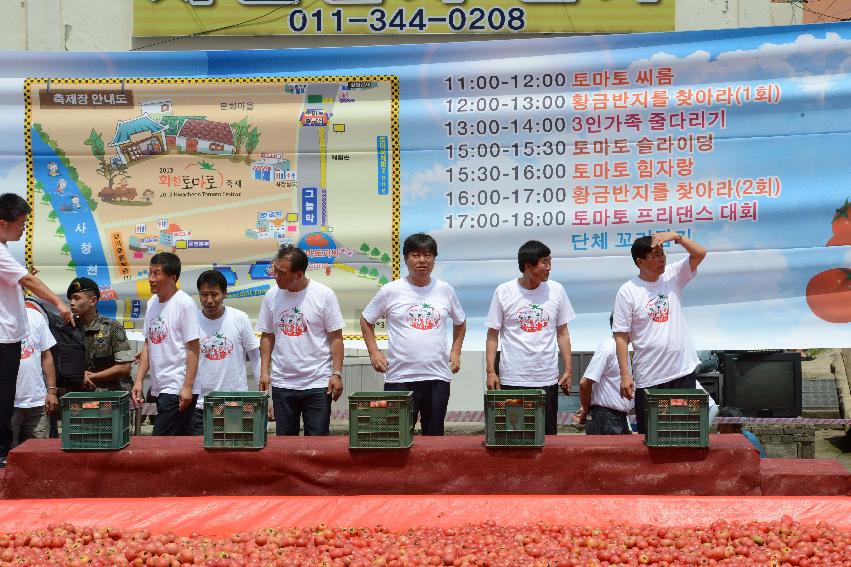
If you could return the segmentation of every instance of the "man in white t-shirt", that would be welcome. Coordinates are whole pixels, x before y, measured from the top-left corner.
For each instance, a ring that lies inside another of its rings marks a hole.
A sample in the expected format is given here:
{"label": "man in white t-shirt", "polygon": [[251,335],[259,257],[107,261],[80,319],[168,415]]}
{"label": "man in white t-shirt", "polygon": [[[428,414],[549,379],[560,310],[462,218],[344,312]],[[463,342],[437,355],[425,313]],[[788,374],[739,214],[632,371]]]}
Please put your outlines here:
{"label": "man in white t-shirt", "polygon": [[25,200],[17,194],[6,193],[0,196],[0,468],[5,467],[6,456],[12,445],[11,421],[14,409],[15,388],[21,357],[21,344],[28,332],[27,318],[22,287],[29,289],[32,293],[55,306],[64,322],[75,325],[69,307],[37,277],[25,269],[12,255],[7,246],[7,242],[20,240],[23,235],[31,209]]}
{"label": "man in white t-shirt", "polygon": [[[631,434],[627,416],[634,406],[634,401],[623,398],[620,394],[620,373],[614,338],[610,336],[599,344],[580,381],[580,395],[581,407],[575,419],[580,424],[585,423],[586,434],[593,435]],[[613,323],[613,315],[609,315],[610,329]]]}
{"label": "man in white t-shirt", "polygon": [[304,251],[291,245],[285,245],[280,248],[272,265],[277,285],[268,291],[263,300],[257,322],[257,329],[261,332],[260,349],[261,358],[260,389],[266,391],[271,387],[277,435],[298,435],[303,420],[305,436],[329,435],[331,402],[338,399],[343,392],[342,371],[344,351],[342,333],[344,322],[336,295],[329,287],[306,277],[308,258]]}
{"label": "man in white t-shirt", "polygon": [[48,437],[49,431],[48,415],[57,411],[59,402],[57,392],[54,362],[50,349],[56,342],[40,309],[27,303],[27,315],[29,330],[27,337],[23,340],[20,355],[20,365],[16,383],[15,408],[12,419],[13,447],[29,439],[37,438],[44,439]]}
{"label": "man in white t-shirt", "polygon": [[150,370],[150,390],[152,395],[157,397],[157,415],[154,425],[153,435],[170,436],[191,435],[191,424],[200,385],[195,380],[198,366],[200,331],[194,302],[187,293],[176,288],[181,270],[181,261],[174,253],[162,252],[151,257],[149,269],[149,284],[153,295],[147,303],[144,324],[145,339],[131,396],[141,404],[144,400],[142,391],[144,375]]}
{"label": "man in white t-shirt", "polygon": [[[461,351],[466,329],[466,317],[454,290],[447,282],[431,277],[437,255],[437,243],[430,235],[419,233],[408,236],[403,245],[403,255],[409,276],[383,285],[363,312],[360,325],[373,367],[377,372],[385,373],[384,391],[409,391],[413,393],[412,410],[415,422],[419,415],[423,435],[439,436],[444,434],[444,423],[450,392],[450,381],[453,374],[459,372]],[[389,338],[387,357],[378,349],[375,332],[375,323],[382,317],[386,318],[386,326]],[[451,320],[453,326],[452,343],[450,347],[446,324]]]}
{"label": "man in white t-shirt", "polygon": [[[696,388],[695,372],[700,364],[682,312],[682,290],[694,278],[698,266],[706,256],[706,250],[700,245],[676,232],[661,232],[636,239],[631,248],[632,257],[640,273],[623,284],[616,295],[613,316],[613,329],[620,374],[620,392],[622,397],[635,400],[638,433],[646,433],[646,388]],[[688,257],[666,267],[666,256],[662,245],[667,242],[674,242],[681,245],[688,253]],[[628,345],[632,342],[634,353],[631,370],[628,363]]]}
{"label": "man in white t-shirt", "polygon": [[200,357],[196,380],[200,387],[192,422],[193,435],[204,435],[203,416],[204,396],[213,391],[241,392],[249,390],[245,366],[246,356],[250,362],[254,379],[260,379],[260,363],[259,342],[247,314],[240,310],[225,306],[224,301],[227,295],[227,281],[223,274],[215,269],[200,273],[196,283],[202,308],[196,312],[200,330]]}
{"label": "man in white t-shirt", "polygon": [[[499,285],[495,290],[485,324],[488,329],[486,343],[487,389],[542,389],[546,392],[545,411],[545,434],[556,435],[559,387],[566,393],[570,392],[572,376],[572,358],[568,322],[576,317],[562,284],[548,280],[551,268],[551,251],[544,243],[532,240],[522,245],[518,251],[518,267],[522,276]],[[565,371],[559,374],[558,355],[560,351]],[[496,363],[496,354],[502,340],[498,373]]]}

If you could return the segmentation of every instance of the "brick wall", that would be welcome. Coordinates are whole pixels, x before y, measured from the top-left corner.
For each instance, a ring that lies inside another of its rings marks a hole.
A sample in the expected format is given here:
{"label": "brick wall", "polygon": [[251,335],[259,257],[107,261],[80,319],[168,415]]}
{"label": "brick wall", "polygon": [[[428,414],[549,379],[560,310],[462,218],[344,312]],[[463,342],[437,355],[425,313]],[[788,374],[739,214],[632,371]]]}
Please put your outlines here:
{"label": "brick wall", "polygon": [[784,458],[815,459],[815,426],[802,424],[796,425],[776,425],[746,424],[744,428],[752,432],[758,437],[764,448],[768,458]]}

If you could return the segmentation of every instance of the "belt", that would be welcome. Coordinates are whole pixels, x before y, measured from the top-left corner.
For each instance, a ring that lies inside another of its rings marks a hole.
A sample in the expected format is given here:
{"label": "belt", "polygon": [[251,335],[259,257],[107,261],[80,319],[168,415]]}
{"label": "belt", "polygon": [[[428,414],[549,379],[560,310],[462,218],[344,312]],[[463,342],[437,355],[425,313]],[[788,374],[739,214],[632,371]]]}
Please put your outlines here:
{"label": "belt", "polygon": [[627,417],[627,412],[625,412],[606,407],[597,405],[592,405],[591,404],[590,409],[592,409],[596,408],[608,411],[622,417]]}

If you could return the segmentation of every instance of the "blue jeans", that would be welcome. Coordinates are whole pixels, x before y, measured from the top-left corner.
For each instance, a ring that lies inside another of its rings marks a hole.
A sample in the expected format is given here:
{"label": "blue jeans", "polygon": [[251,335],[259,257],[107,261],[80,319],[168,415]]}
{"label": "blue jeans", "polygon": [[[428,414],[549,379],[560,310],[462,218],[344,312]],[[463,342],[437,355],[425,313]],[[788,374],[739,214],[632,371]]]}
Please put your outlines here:
{"label": "blue jeans", "polygon": [[161,393],[157,398],[157,418],[154,424],[153,436],[187,436],[192,435],[192,429],[191,427],[194,410],[197,399],[197,395],[193,395],[190,405],[182,413],[179,409],[179,396],[175,394]]}
{"label": "blue jeans", "polygon": [[331,395],[327,393],[327,387],[300,390],[272,387],[272,397],[276,426],[276,436],[298,436],[300,428],[300,418],[304,421],[304,436],[327,436],[330,432]]}
{"label": "blue jeans", "polygon": [[397,383],[384,383],[384,391],[409,391],[413,392],[412,405],[412,423],[416,423],[418,414],[421,424],[422,435],[429,436],[444,436],[444,424],[450,392],[450,383],[443,380],[435,379],[433,380],[416,381]]}

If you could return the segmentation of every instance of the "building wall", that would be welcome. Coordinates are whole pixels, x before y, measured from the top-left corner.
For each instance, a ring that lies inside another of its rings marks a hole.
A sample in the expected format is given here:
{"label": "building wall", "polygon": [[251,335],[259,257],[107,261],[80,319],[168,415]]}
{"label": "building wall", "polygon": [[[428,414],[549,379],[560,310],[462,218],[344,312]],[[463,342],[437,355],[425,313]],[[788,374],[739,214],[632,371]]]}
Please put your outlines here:
{"label": "building wall", "polygon": [[[132,0],[0,0],[0,7],[5,20],[3,33],[0,37],[0,50],[59,51],[122,51],[147,46],[167,38],[132,38]],[[800,24],[804,15],[800,4],[767,0],[677,0],[675,25],[677,31]],[[363,35],[347,36],[343,35],[276,37],[196,37],[170,41],[151,47],[158,50],[246,49],[414,43],[481,40],[488,38],[517,36],[489,36],[478,34],[457,34],[453,35]],[[521,37],[542,37],[531,34]]]}

